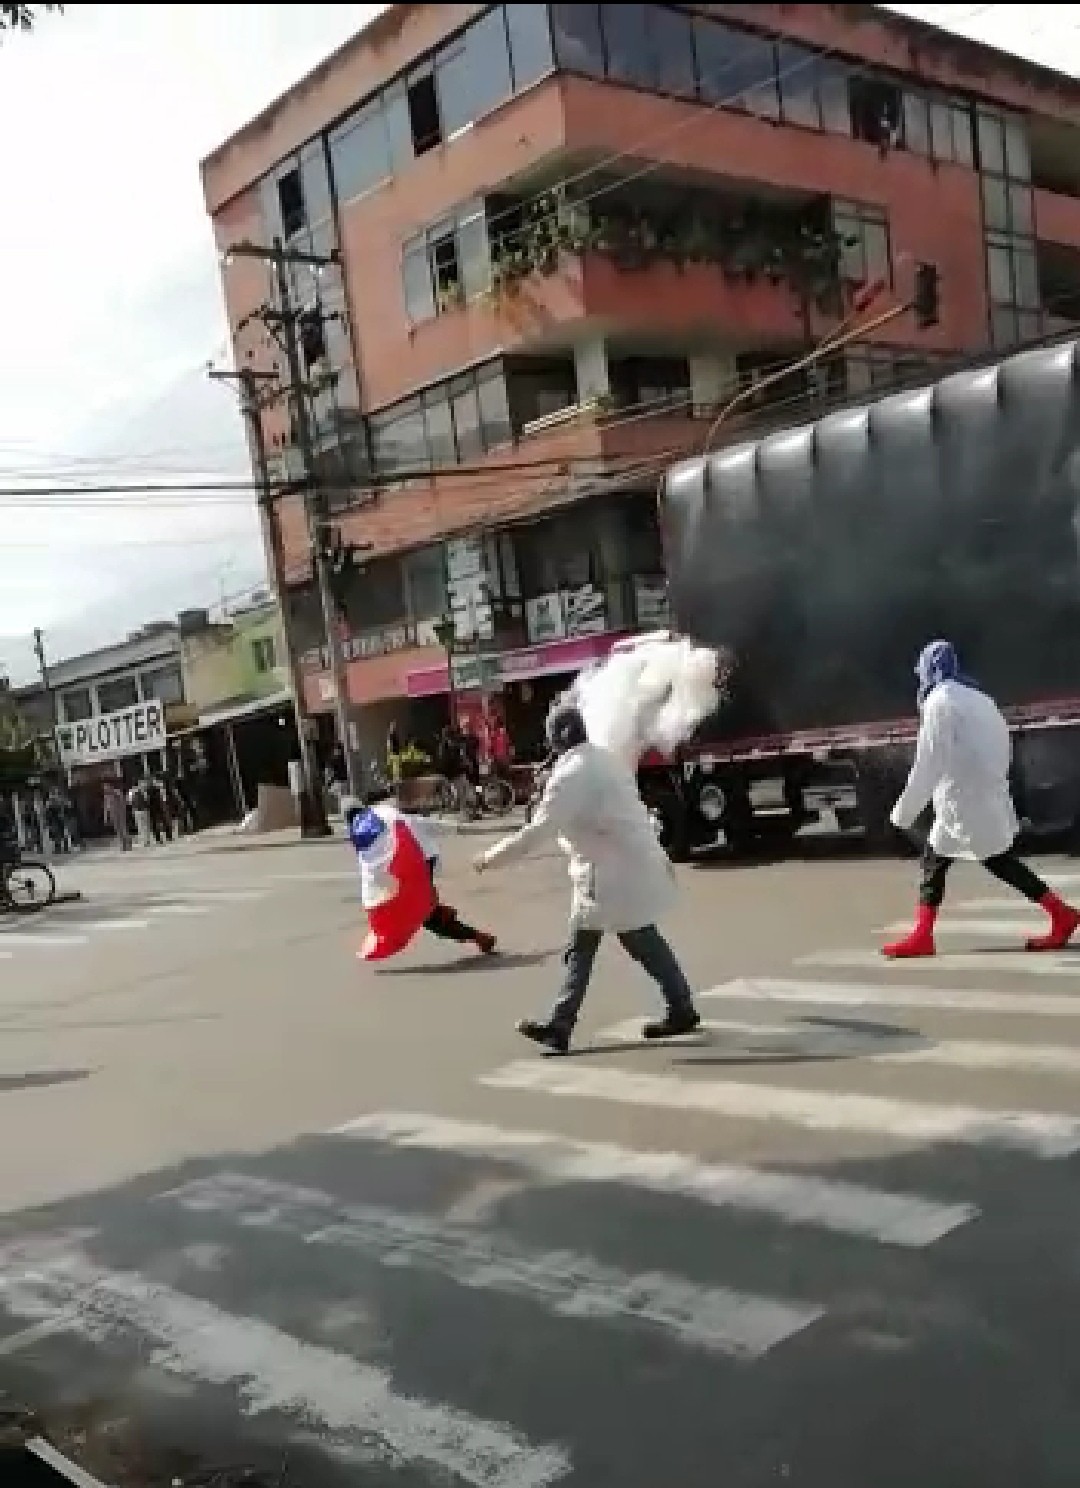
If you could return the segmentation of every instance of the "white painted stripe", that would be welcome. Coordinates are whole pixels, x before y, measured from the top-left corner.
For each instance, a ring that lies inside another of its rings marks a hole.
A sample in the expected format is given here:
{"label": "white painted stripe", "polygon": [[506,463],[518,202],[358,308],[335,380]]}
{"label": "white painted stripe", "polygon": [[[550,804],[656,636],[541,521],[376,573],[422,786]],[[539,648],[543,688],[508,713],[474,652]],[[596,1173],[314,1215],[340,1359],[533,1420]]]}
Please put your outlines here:
{"label": "white painted stripe", "polygon": [[1018,1150],[1043,1158],[1061,1158],[1080,1150],[1080,1118],[1034,1111],[997,1111],[905,1101],[828,1090],[824,1091],[638,1073],[626,1070],[586,1068],[555,1058],[516,1061],[481,1078],[480,1083],[493,1087],[698,1112],[740,1120],[781,1122],[813,1130],[869,1133],[913,1141],[948,1141]]}
{"label": "white painted stripe", "polygon": [[790,1303],[688,1281],[656,1271],[636,1275],[568,1250],[545,1252],[527,1247],[508,1235],[373,1206],[344,1205],[324,1192],[224,1172],[185,1186],[164,1197],[201,1212],[231,1215],[241,1223],[298,1234],[308,1242],[343,1246],[383,1265],[432,1271],[470,1289],[494,1291],[527,1299],[562,1317],[613,1319],[654,1329],[684,1344],[734,1356],[757,1357],[822,1317],[824,1309],[814,1304]]}
{"label": "white painted stripe", "polygon": [[389,1372],[298,1339],[257,1318],[234,1315],[137,1274],[101,1269],[79,1248],[51,1257],[46,1248],[35,1262],[33,1247],[17,1246],[21,1269],[16,1273],[6,1260],[0,1269],[0,1297],[9,1313],[36,1322],[65,1313],[69,1330],[96,1344],[114,1344],[126,1335],[140,1355],[160,1369],[197,1383],[235,1388],[245,1415],[285,1414],[304,1427],[320,1426],[332,1434],[331,1443],[366,1452],[368,1459],[385,1469],[405,1463],[432,1466],[477,1488],[543,1488],[571,1472],[571,1460],[560,1446],[533,1446],[507,1426],[478,1419],[452,1407],[402,1395],[394,1390]]}
{"label": "white painted stripe", "polygon": [[974,972],[986,975],[1061,977],[1080,976],[1080,953],[1028,953],[1011,948],[970,953],[947,952],[936,957],[891,961],[878,951],[866,949],[818,951],[796,959],[797,966],[880,970],[894,974],[907,972],[945,974]]}
{"label": "white painted stripe", "polygon": [[[969,899],[950,903],[949,908],[956,911],[973,912],[994,912],[1015,913],[1020,901],[1015,893]],[[1044,916],[1040,923],[1047,923]]]}
{"label": "white painted stripe", "polygon": [[787,1223],[812,1226],[911,1248],[926,1246],[979,1215],[976,1206],[891,1193],[852,1183],[771,1172],[731,1164],[707,1163],[679,1152],[630,1150],[613,1144],[572,1140],[547,1132],[516,1130],[413,1113],[380,1113],[359,1118],[336,1129],[335,1136],[389,1143],[398,1148],[466,1154],[517,1165],[550,1184],[618,1184],[697,1201],[713,1206],[766,1214]]}
{"label": "white painted stripe", "polygon": [[268,890],[244,889],[240,890],[219,888],[182,888],[161,891],[182,896],[184,900],[197,902],[201,900],[219,901],[229,903],[239,903],[258,902],[267,898]]}
{"label": "white painted stripe", "polygon": [[149,920],[133,918],[115,918],[109,919],[79,920],[80,929],[87,931],[136,931],[148,929]]}
{"label": "white painted stripe", "polygon": [[[738,1052],[761,1053],[765,1059],[790,1052],[852,1057],[887,1063],[908,1063],[972,1069],[1014,1069],[1070,1074],[1080,1073],[1080,1046],[1042,1045],[1001,1041],[934,1040],[917,1033],[894,1034],[816,1025],[800,1021],[770,1024],[705,1019],[700,1027],[707,1032],[735,1035],[744,1041]],[[600,1037],[616,1042],[625,1040],[636,1025],[625,1022],[605,1031]]]}
{"label": "white painted stripe", "polygon": [[210,912],[207,905],[179,903],[166,905],[148,906],[147,913],[153,916],[160,917],[172,916],[185,917],[206,915]]}
{"label": "white painted stripe", "polygon": [[922,985],[876,984],[759,978],[741,978],[698,994],[700,998],[735,1001],[799,1003],[817,1006],[924,1008],[944,1011],[981,1012],[1008,1015],[1073,1018],[1080,1018],[1080,998],[1073,994],[1009,993]]}
{"label": "white painted stripe", "polygon": [[0,945],[6,947],[29,948],[46,948],[85,945],[89,937],[83,934],[60,934],[43,931],[39,933],[29,932],[0,932]]}
{"label": "white painted stripe", "polygon": [[104,1483],[64,1456],[42,1437],[33,1437],[25,1442],[25,1450],[53,1469],[71,1488],[107,1488]]}
{"label": "white painted stripe", "polygon": [[1048,872],[1044,874],[1040,874],[1051,887],[1058,889],[1071,889],[1080,888],[1080,873],[1070,873]]}
{"label": "white painted stripe", "polygon": [[[958,919],[941,918],[934,929],[938,936],[956,936],[977,937],[990,935],[1007,937],[1021,943],[1028,937],[1045,934],[1050,928],[1048,917],[1037,918],[1023,919],[1016,918]],[[911,929],[911,920],[903,920],[881,928],[878,933],[887,934],[905,933]]]}

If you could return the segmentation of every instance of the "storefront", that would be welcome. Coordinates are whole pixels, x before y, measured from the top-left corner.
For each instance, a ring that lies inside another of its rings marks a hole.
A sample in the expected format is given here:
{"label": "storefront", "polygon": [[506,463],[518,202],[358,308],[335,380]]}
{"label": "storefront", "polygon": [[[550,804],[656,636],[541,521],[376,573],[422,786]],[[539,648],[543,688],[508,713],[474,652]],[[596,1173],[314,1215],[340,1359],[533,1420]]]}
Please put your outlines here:
{"label": "storefront", "polygon": [[[608,633],[560,640],[513,650],[456,655],[453,659],[453,689],[460,716],[468,717],[480,710],[486,697],[497,698],[519,759],[534,758],[544,751],[544,723],[551,703],[583,668],[605,658],[624,633]],[[445,663],[413,671],[406,676],[409,699],[424,699],[450,695],[448,669]]]}

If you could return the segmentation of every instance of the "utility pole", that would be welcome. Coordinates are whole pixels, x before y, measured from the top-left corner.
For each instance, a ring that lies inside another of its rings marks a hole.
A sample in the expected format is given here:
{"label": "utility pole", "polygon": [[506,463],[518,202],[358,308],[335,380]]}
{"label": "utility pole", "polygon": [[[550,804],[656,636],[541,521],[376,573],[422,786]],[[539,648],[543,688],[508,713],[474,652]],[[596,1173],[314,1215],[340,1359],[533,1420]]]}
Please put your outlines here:
{"label": "utility pole", "polygon": [[55,757],[59,759],[56,733],[58,718],[55,694],[52,687],[45,649],[44,636],[40,627],[33,630],[33,645],[39,668],[43,692],[48,712],[50,745]]}
{"label": "utility pole", "polygon": [[212,380],[238,385],[241,412],[246,424],[259,494],[260,519],[270,563],[271,584],[281,617],[287,667],[299,745],[302,782],[300,801],[301,836],[309,838],[322,838],[330,835],[309,729],[309,720],[298,653],[291,633],[283,575],[283,553],[280,532],[275,515],[262,413],[264,401],[259,394],[259,381],[277,385],[277,374],[244,367],[234,373],[211,369],[208,374]]}
{"label": "utility pole", "polygon": [[226,257],[253,257],[273,267],[277,307],[265,306],[256,314],[277,339],[285,354],[289,383],[285,391],[291,407],[301,461],[313,566],[320,599],[333,692],[338,738],[344,755],[349,792],[355,797],[361,794],[361,783],[351,739],[346,668],[338,630],[338,608],[333,589],[329,547],[330,524],[327,497],[317,478],[315,446],[306,399],[307,387],[302,365],[298,329],[303,308],[293,304],[288,272],[290,265],[303,264],[318,269],[340,263],[340,254],[320,255],[289,250],[277,236],[270,249],[245,242],[230,249]]}

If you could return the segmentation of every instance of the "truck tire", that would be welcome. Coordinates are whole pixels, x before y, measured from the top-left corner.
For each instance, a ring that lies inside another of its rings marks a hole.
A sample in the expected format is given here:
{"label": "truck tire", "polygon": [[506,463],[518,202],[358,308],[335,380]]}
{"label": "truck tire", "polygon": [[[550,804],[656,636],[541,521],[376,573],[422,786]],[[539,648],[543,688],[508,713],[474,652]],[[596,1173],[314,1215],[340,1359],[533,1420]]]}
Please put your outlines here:
{"label": "truck tire", "polygon": [[690,855],[687,814],[684,802],[677,791],[667,786],[654,787],[643,792],[642,799],[650,813],[659,841],[672,862],[685,862]]}

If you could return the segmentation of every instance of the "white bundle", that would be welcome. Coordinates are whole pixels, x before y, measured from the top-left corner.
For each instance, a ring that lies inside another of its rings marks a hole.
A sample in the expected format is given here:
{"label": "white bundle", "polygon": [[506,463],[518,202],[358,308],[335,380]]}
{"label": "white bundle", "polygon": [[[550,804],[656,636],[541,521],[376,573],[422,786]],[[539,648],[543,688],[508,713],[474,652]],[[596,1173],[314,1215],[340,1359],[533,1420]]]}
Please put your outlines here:
{"label": "white bundle", "polygon": [[576,704],[582,713],[589,740],[617,754],[633,769],[649,748],[669,752],[688,740],[704,719],[719,707],[725,663],[716,651],[700,647],[685,639],[651,638],[615,651],[603,662],[581,673],[562,700]]}

